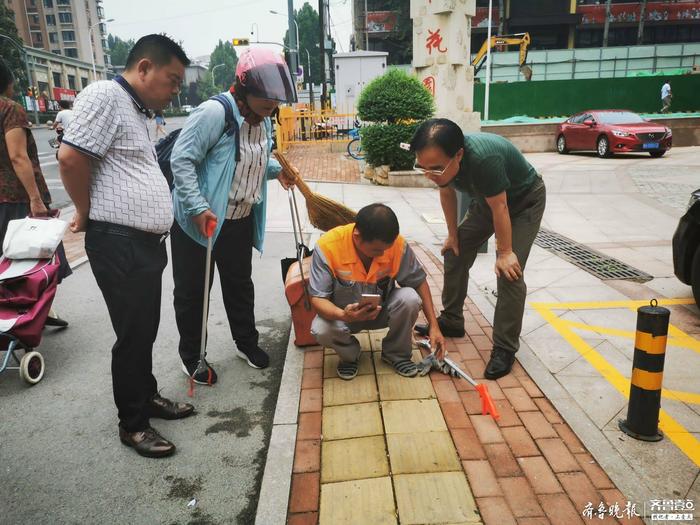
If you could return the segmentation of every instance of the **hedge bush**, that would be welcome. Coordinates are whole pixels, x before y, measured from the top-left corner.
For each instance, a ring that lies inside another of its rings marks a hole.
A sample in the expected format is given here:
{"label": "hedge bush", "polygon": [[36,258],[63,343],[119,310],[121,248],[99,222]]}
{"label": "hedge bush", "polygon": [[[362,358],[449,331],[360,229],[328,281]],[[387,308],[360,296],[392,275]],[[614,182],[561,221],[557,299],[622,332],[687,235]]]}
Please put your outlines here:
{"label": "hedge bush", "polygon": [[400,142],[409,142],[419,122],[431,117],[434,112],[434,101],[432,96],[419,80],[398,69],[394,69],[369,83],[361,93],[358,103],[358,115],[361,120],[370,124],[364,124],[360,131],[366,161],[373,166],[389,165],[391,170],[408,170],[413,166],[414,156],[400,148]]}
{"label": "hedge bush", "polygon": [[358,101],[358,114],[361,120],[378,123],[383,122],[391,123],[406,120],[423,120],[429,118],[434,112],[434,100],[430,93],[418,79],[398,69],[389,70],[386,74],[371,81],[363,90]]}
{"label": "hedge bush", "polygon": [[410,124],[375,124],[360,129],[361,138],[366,162],[373,166],[389,165],[392,171],[408,170],[412,168],[415,160],[415,155],[400,148],[401,142],[409,142],[419,123],[415,122]]}

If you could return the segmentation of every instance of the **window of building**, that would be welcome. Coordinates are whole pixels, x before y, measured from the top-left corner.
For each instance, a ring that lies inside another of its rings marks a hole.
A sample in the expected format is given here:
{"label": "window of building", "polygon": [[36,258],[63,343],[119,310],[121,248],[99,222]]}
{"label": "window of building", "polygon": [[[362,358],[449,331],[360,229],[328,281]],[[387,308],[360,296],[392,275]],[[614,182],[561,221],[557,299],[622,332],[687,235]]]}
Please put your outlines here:
{"label": "window of building", "polygon": [[64,42],[75,42],[75,32],[73,31],[62,31],[62,37]]}
{"label": "window of building", "polygon": [[50,32],[49,35],[49,42],[55,44],[59,42],[58,37],[58,33],[54,32]]}
{"label": "window of building", "polygon": [[57,55],[61,55],[62,54],[60,49],[54,49],[50,51],[52,52],[52,53]]}
{"label": "window of building", "polygon": [[50,15],[46,15],[46,24],[49,26],[55,26],[56,24],[56,19],[55,15],[51,14]]}
{"label": "window of building", "polygon": [[53,72],[52,74],[54,87],[62,87],[61,74],[57,72]]}
{"label": "window of building", "polygon": [[86,88],[88,84],[88,78],[86,77],[81,77],[81,81],[82,89]]}
{"label": "window of building", "polygon": [[43,45],[43,37],[41,32],[33,32],[32,35],[32,39],[35,44],[39,44],[38,45],[34,47],[42,47]]}
{"label": "window of building", "polygon": [[59,19],[61,23],[71,23],[73,22],[72,17],[72,13],[68,12],[60,12],[59,15]]}
{"label": "window of building", "polygon": [[40,19],[39,20],[39,15],[31,15],[30,22],[33,25],[39,25]]}
{"label": "window of building", "polygon": [[76,79],[74,75],[67,75],[69,89],[76,90]]}
{"label": "window of building", "polygon": [[57,0],[57,5],[62,6],[69,6],[70,4],[70,0]]}
{"label": "window of building", "polygon": [[64,52],[67,57],[77,58],[78,56],[78,52],[77,48],[65,48]]}
{"label": "window of building", "polygon": [[53,8],[53,0],[44,0],[43,4],[45,8]]}

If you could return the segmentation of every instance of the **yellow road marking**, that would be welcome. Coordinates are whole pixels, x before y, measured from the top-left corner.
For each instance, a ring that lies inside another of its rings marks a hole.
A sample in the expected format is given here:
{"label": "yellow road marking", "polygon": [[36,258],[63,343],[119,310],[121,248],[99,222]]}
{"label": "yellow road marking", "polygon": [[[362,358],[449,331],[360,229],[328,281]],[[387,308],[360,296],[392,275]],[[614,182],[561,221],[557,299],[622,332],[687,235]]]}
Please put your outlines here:
{"label": "yellow road marking", "polygon": [[[612,302],[543,303],[532,303],[531,306],[590,364],[625,398],[629,398],[630,380],[624,376],[580,336],[569,328],[574,323],[559,318],[552,310],[604,309],[609,308],[630,308],[649,304],[648,301],[614,301]],[[700,441],[696,438],[667,412],[661,408],[659,416],[659,427],[673,443],[696,464],[700,468]],[[673,391],[665,391],[665,397],[680,400],[700,399],[700,395]],[[659,305],[686,304],[692,304],[692,299],[661,299]],[[632,332],[631,338],[635,337]]]}

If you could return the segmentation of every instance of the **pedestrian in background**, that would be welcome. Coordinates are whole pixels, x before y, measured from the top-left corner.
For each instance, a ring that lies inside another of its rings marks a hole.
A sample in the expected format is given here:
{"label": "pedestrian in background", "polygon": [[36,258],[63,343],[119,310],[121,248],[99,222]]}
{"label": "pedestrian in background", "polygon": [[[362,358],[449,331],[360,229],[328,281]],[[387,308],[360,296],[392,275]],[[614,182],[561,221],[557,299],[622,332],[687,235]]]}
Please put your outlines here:
{"label": "pedestrian in background", "polygon": [[[10,220],[22,219],[28,216],[40,217],[49,215],[51,197],[40,166],[37,147],[31,130],[25,109],[12,99],[14,95],[14,76],[6,64],[0,59],[0,133],[2,137],[0,141],[0,255],[2,255],[2,243]],[[59,282],[72,273],[66,258],[62,242],[57,249],[56,254],[60,261]],[[68,323],[51,310],[46,322],[46,326],[66,327]]]}
{"label": "pedestrian in background", "polygon": [[661,89],[661,94],[662,106],[661,113],[666,113],[669,111],[672,101],[672,97],[673,97],[671,88],[670,81],[666,80]]}
{"label": "pedestrian in background", "polygon": [[162,457],[172,454],[176,447],[150,426],[150,418],[177,419],[193,415],[194,407],[190,404],[173,402],[159,395],[156,380],[152,372],[152,353],[160,319],[162,273],[167,264],[166,238],[173,221],[172,204],[168,185],[157,162],[148,127],[151,109],[162,110],[179,91],[189,60],[179,45],[164,35],[152,34],[138,40],[128,55],[125,72],[113,80],[93,82],[79,94],[74,104],[74,119],[65,134],[59,152],[61,179],[77,210],[70,225],[73,232],[86,231],[85,247],[92,271],[105,300],[117,339],[112,349],[112,377],[114,398],[118,411],[120,440],[144,457]]}
{"label": "pedestrian in background", "polygon": [[[216,373],[208,363],[208,370],[195,374],[199,358],[202,327],[201,323],[207,239],[205,233],[208,220],[218,221],[214,234],[212,259],[218,270],[226,312],[232,337],[236,345],[236,354],[254,368],[267,368],[270,356],[260,347],[254,312],[254,285],[252,279],[252,249],[263,250],[268,181],[277,177],[285,188],[294,183],[283,175],[279,163],[271,157],[272,139],[272,123],[270,117],[280,104],[297,102],[296,92],[291,76],[282,56],[268,49],[252,48],[242,54],[237,63],[235,85],[216,100],[208,100],[198,106],[188,118],[172,151],[171,160],[174,182],[173,196],[175,215],[172,237],[175,315],[180,336],[179,351],[184,372],[198,384],[214,384],[217,380]],[[227,107],[232,120],[227,130],[226,117]],[[212,263],[211,277],[215,271]]]}
{"label": "pedestrian in background", "polygon": [[156,111],[154,119],[156,126],[155,135],[156,141],[161,133],[165,137],[167,134],[165,130],[166,122],[162,111]]}
{"label": "pedestrian in background", "polygon": [[65,131],[68,127],[73,118],[72,103],[66,100],[62,100],[58,102],[61,109],[58,113],[51,128],[51,129],[56,131],[58,140],[60,142]]}

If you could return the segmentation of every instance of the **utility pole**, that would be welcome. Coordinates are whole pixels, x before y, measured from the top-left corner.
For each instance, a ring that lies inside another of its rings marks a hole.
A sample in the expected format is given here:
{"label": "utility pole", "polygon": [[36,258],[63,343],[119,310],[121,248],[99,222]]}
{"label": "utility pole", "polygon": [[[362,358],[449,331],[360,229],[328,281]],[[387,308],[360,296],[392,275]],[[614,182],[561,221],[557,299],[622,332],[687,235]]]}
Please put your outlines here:
{"label": "utility pole", "polygon": [[638,28],[637,44],[642,46],[643,40],[644,24],[645,20],[647,3],[647,0],[642,0],[640,8],[640,16]]}
{"label": "utility pole", "polygon": [[291,62],[290,66],[292,75],[295,82],[296,82],[299,63],[300,63],[298,54],[299,44],[297,40],[295,25],[296,21],[294,15],[293,0],[288,0],[288,31],[290,46],[290,60]]}
{"label": "utility pole", "polygon": [[607,47],[608,45],[609,28],[611,9],[611,0],[607,0],[606,4],[606,8],[604,24],[603,43],[603,47]]}
{"label": "utility pole", "polygon": [[499,0],[499,23],[498,34],[501,35],[505,34],[504,21],[505,23],[505,13],[504,0]]}
{"label": "utility pole", "polygon": [[321,110],[326,109],[327,99],[326,68],[326,62],[325,39],[326,34],[325,27],[325,0],[319,0],[318,4],[319,8],[319,38],[320,60],[320,75],[322,87],[321,102]]}
{"label": "utility pole", "polygon": [[365,14],[364,21],[365,43],[365,50],[369,52],[369,39],[368,16],[368,4],[367,0],[364,0],[364,16]]}

